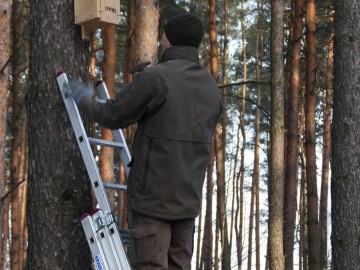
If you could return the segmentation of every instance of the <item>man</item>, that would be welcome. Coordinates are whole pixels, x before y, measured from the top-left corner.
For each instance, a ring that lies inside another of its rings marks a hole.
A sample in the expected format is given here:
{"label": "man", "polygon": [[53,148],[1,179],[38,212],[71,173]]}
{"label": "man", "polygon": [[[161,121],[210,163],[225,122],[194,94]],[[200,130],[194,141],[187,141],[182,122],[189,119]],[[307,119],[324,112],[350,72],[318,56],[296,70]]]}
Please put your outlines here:
{"label": "man", "polygon": [[70,87],[73,97],[79,106],[84,111],[95,121],[111,129],[123,128],[138,122],[137,131],[133,142],[131,168],[128,181],[128,192],[129,226],[131,241],[129,256],[134,269],[190,269],[193,246],[195,219],[199,213],[199,204],[214,131],[222,106],[218,87],[206,68],[200,65],[197,49],[203,37],[203,28],[201,20],[193,14],[181,14],[169,20],[162,38],[163,55],[159,63],[138,73],[120,97],[105,103],[97,102],[92,96],[92,88],[75,81],[70,81]]}

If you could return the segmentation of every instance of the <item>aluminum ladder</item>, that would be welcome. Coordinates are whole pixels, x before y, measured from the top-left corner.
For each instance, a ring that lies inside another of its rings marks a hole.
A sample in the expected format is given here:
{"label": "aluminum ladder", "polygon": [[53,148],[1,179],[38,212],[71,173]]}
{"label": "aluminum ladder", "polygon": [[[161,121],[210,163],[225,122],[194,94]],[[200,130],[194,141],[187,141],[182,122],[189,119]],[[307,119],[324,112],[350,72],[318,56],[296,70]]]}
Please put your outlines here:
{"label": "aluminum ladder", "polygon": [[[98,166],[95,160],[90,144],[113,147],[118,149],[120,157],[125,170],[126,176],[128,176],[129,169],[126,165],[130,162],[131,158],[128,148],[121,129],[116,130],[112,130],[114,142],[110,141],[93,138],[87,136],[79,111],[75,102],[71,96],[71,89],[69,88],[68,79],[65,73],[61,71],[57,73],[56,79],[71,122],[91,183],[99,208],[89,213],[82,214],[81,221],[94,261],[95,270],[129,270],[131,269],[126,255],[124,249],[120,233],[117,227],[117,223],[111,210],[105,190],[107,188],[120,191],[126,191],[126,185],[103,182],[100,175]],[[105,100],[109,99],[108,91],[104,82],[100,81],[96,85],[100,100]]]}

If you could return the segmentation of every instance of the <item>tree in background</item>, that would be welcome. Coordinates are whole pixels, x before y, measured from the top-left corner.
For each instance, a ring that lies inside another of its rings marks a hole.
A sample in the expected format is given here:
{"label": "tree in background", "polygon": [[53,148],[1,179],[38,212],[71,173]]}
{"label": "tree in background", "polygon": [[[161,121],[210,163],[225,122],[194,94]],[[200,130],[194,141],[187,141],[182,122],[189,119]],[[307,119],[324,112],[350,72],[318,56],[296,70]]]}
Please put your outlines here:
{"label": "tree in background", "polygon": [[294,235],[296,223],[297,195],[298,181],[298,165],[299,161],[298,156],[298,133],[299,111],[299,97],[301,77],[301,47],[303,23],[303,12],[304,0],[293,0],[292,3],[293,10],[290,16],[291,23],[292,38],[290,46],[291,54],[290,88],[289,90],[287,134],[287,146],[285,187],[284,198],[284,245],[285,269],[289,270],[293,269]]}
{"label": "tree in background", "polygon": [[270,269],[275,270],[284,270],[283,240],[283,208],[284,186],[284,71],[283,48],[283,18],[284,2],[281,0],[271,0],[271,16],[272,20],[271,25],[271,136],[270,143],[271,147],[270,154],[270,176],[268,188],[269,204],[268,238],[269,244],[269,261]]}
{"label": "tree in background", "polygon": [[28,246],[27,269],[90,269],[91,259],[89,249],[80,221],[80,215],[91,210],[90,186],[87,173],[66,111],[55,79],[55,71],[62,68],[72,77],[82,77],[85,82],[89,73],[88,67],[89,52],[87,44],[81,40],[80,27],[74,25],[73,12],[73,1],[36,1],[30,0],[31,37],[30,68],[30,77],[28,102],[29,116],[29,172],[27,206]]}
{"label": "tree in background", "polygon": [[360,186],[360,169],[359,165],[360,139],[360,76],[360,65],[359,61],[360,57],[360,33],[357,28],[360,23],[360,15],[358,11],[360,7],[359,1],[351,0],[346,0],[342,1],[334,1],[335,10],[334,31],[334,63],[333,96],[332,163],[331,161],[332,177],[331,195],[332,199],[332,244],[333,270],[352,269],[359,269],[360,261],[359,244],[360,196],[359,188]]}
{"label": "tree in background", "polygon": [[[102,78],[105,82],[109,93],[110,98],[114,98],[115,92],[115,72],[117,59],[116,56],[116,25],[110,25],[103,28],[103,49],[104,49],[102,65]],[[101,147],[100,156],[100,171],[101,177],[103,181],[112,182],[114,181],[114,149],[111,147]],[[113,139],[112,134],[110,130],[102,126],[101,131],[101,137],[103,140],[112,141]],[[114,191],[107,192],[109,200],[110,205],[114,208],[115,202]]]}
{"label": "tree in background", "polygon": [[323,146],[322,175],[321,186],[320,209],[320,253],[321,269],[326,270],[328,267],[328,251],[327,246],[328,238],[327,240],[328,228],[328,201],[330,173],[331,144],[331,124],[332,102],[332,92],[333,50],[333,41],[334,37],[333,24],[333,6],[331,5],[328,10],[328,18],[331,30],[330,31],[328,41],[327,66],[324,72],[324,76],[326,81],[324,106],[324,111]]}
{"label": "tree in background", "polygon": [[[3,230],[4,218],[4,202],[3,198],[5,190],[6,180],[6,133],[7,129],[8,97],[8,60],[10,56],[10,32],[11,0],[5,0],[0,2],[0,197],[2,198],[0,208],[0,232],[4,231]],[[3,251],[3,242],[1,237],[0,242],[0,250]],[[3,262],[7,259],[3,255],[1,258],[1,262]]]}
{"label": "tree in background", "polygon": [[315,118],[317,101],[316,103],[316,70],[317,66],[316,43],[316,38],[315,34],[316,28],[316,9],[315,0],[308,0],[306,3],[306,66],[305,79],[305,144],[306,166],[307,196],[307,218],[308,240],[308,254],[309,270],[320,270],[320,257],[319,228],[317,183],[316,162],[316,125]]}
{"label": "tree in background", "polygon": [[133,58],[134,64],[138,64],[142,62],[150,61],[151,63],[155,63],[157,59],[157,50],[158,33],[159,11],[159,5],[158,1],[154,0],[140,0],[135,3],[135,41],[134,60]]}

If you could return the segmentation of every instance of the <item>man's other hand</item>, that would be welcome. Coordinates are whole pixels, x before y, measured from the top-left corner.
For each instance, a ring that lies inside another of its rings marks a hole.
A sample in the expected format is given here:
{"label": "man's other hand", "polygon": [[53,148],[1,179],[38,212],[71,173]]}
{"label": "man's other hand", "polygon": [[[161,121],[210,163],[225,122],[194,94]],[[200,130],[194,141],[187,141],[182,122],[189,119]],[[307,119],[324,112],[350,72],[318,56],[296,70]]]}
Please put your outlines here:
{"label": "man's other hand", "polygon": [[78,106],[84,101],[86,102],[92,98],[94,94],[94,90],[93,83],[91,80],[88,84],[85,84],[80,81],[73,79],[69,81],[69,86],[71,93],[71,95],[74,100]]}

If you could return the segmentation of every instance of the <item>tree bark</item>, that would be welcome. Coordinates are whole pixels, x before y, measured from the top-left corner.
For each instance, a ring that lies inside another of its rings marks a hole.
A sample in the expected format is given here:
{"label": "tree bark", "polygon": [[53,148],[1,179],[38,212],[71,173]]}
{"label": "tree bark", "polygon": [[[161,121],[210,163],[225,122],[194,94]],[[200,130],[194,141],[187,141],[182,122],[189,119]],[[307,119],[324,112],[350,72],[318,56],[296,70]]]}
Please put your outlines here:
{"label": "tree bark", "polygon": [[[320,258],[321,264],[320,268],[323,270],[327,270],[328,260],[327,240],[328,214],[328,205],[329,183],[330,172],[329,168],[330,164],[331,148],[331,134],[332,90],[332,82],[333,60],[333,43],[334,33],[332,28],[329,37],[328,45],[327,66],[325,71],[326,85],[324,107],[324,119],[323,142],[322,175],[321,186],[320,209]],[[328,13],[328,18],[331,28],[333,25],[333,12],[332,8],[329,8]]]}
{"label": "tree bark", "polygon": [[213,180],[214,154],[214,146],[212,143],[211,148],[211,152],[209,162],[207,167],[207,171],[206,200],[206,209],[204,229],[204,235],[202,245],[202,258],[201,260],[204,267],[200,269],[211,269],[213,266],[213,258],[212,254],[213,250],[213,238],[212,227],[213,219],[212,221],[213,195],[213,189],[214,185]]}
{"label": "tree bark", "polygon": [[[103,28],[103,39],[104,55],[102,65],[102,78],[105,82],[109,93],[110,98],[114,98],[115,88],[115,83],[116,55],[116,25],[111,25]],[[111,147],[101,147],[100,156],[100,173],[103,180],[109,182],[114,182],[114,149]],[[101,131],[101,139],[111,141],[113,140],[112,134],[110,130],[102,126]],[[110,205],[114,210],[115,203],[115,199],[114,192],[110,190],[107,193]]]}
{"label": "tree bark", "polygon": [[360,66],[359,62],[360,54],[360,33],[357,26],[360,25],[360,15],[358,11],[360,7],[360,2],[353,0],[346,0],[341,2],[335,1],[334,42],[334,65],[333,98],[332,161],[331,165],[332,171],[332,183],[331,187],[332,209],[332,244],[333,266],[334,270],[346,269],[353,270],[360,268],[359,238],[358,233],[360,229],[360,194],[359,190],[360,182],[360,168],[358,165],[360,146],[360,106],[359,102],[360,94]]}
{"label": "tree bark", "polygon": [[55,71],[61,68],[71,77],[82,77],[85,82],[88,76],[88,67],[89,51],[87,43],[81,40],[80,27],[73,25],[73,1],[38,1],[30,0],[31,42],[28,103],[29,113],[29,172],[27,206],[28,244],[27,269],[91,269],[91,258],[89,248],[80,221],[80,216],[85,212],[91,211],[90,182],[64,105],[55,78]]}
{"label": "tree bark", "polygon": [[157,59],[157,52],[158,32],[159,10],[159,5],[158,1],[154,0],[137,0],[135,7],[135,44],[134,61],[134,65],[138,64],[142,62],[150,61],[151,63],[155,63]]}
{"label": "tree bark", "polygon": [[316,57],[316,40],[315,33],[316,29],[315,20],[315,0],[310,0],[306,2],[306,56],[305,101],[305,144],[306,166],[307,190],[308,214],[307,218],[309,257],[309,270],[320,270],[319,235],[318,203],[317,186],[316,161],[316,125],[315,121],[316,99],[316,91],[315,87],[317,62]]}
{"label": "tree bark", "polygon": [[[260,206],[260,132],[261,134],[260,126],[260,122],[261,112],[259,108],[261,105],[261,86],[257,84],[256,89],[256,100],[257,108],[256,106],[255,127],[255,137],[254,142],[255,146],[254,155],[254,176],[253,174],[255,185],[255,222],[256,262],[256,270],[260,270]],[[261,1],[257,1],[258,15],[257,19],[256,38],[256,51],[255,55],[256,67],[256,80],[261,82],[262,74],[262,68],[263,46],[263,35],[260,24],[262,15],[262,5]]]}
{"label": "tree bark", "polygon": [[287,151],[286,166],[285,188],[284,199],[284,245],[285,269],[289,270],[293,269],[294,237],[296,219],[297,199],[298,169],[298,134],[299,96],[301,76],[300,65],[301,47],[303,23],[303,0],[293,0],[293,32],[291,44],[291,62],[290,89],[288,105]]}
{"label": "tree bark", "polygon": [[[0,71],[1,69],[0,76],[0,197],[3,198],[5,192],[6,178],[6,136],[7,124],[8,102],[8,71],[7,62],[10,55],[10,29],[11,7],[11,0],[3,0],[0,4]],[[2,225],[7,221],[3,219],[6,218],[5,212],[4,201],[0,205],[0,231],[3,232],[3,229],[7,229]],[[0,241],[0,250],[3,251],[3,239],[1,236]],[[2,253],[1,262],[7,261],[3,252]],[[5,237],[6,233],[2,236]]]}
{"label": "tree bark", "polygon": [[22,174],[21,167],[22,143],[21,141],[22,137],[21,121],[25,111],[20,108],[22,107],[21,103],[23,102],[20,98],[20,56],[19,52],[21,37],[23,30],[23,20],[21,19],[20,6],[18,1],[14,0],[12,6],[12,49],[13,53],[12,62],[12,84],[11,88],[12,102],[12,115],[11,128],[12,132],[11,151],[10,169],[11,181],[11,230],[10,261],[11,269],[18,270],[22,269],[21,260],[21,254],[22,244],[20,240],[21,216],[21,188],[19,185],[21,179],[20,178]]}
{"label": "tree bark", "polygon": [[135,0],[129,0],[128,3],[127,27],[127,42],[126,63],[125,83],[130,83],[132,80],[132,74],[129,73],[129,69],[133,66],[134,52],[134,43],[135,23]]}
{"label": "tree bark", "polygon": [[283,20],[284,4],[283,0],[272,0],[271,3],[271,56],[271,147],[270,174],[268,195],[269,199],[269,222],[268,226],[269,242],[270,270],[284,270],[283,239],[283,208],[284,186],[284,76],[283,45]]}

